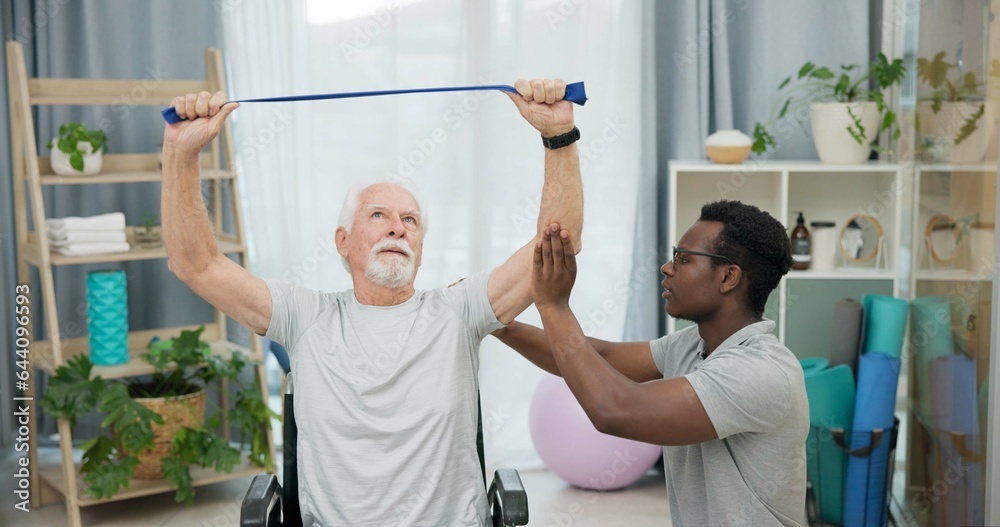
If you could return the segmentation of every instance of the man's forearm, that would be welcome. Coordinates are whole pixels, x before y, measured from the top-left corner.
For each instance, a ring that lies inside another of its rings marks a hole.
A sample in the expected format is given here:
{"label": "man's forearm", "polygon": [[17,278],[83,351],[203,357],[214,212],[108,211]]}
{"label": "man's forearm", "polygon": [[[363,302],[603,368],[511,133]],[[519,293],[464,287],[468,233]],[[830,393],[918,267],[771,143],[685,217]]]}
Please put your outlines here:
{"label": "man's forearm", "polygon": [[621,406],[619,399],[624,395],[631,381],[612,367],[600,354],[585,335],[573,313],[567,307],[563,309],[540,309],[552,356],[560,372],[587,415],[598,429],[603,431]]}
{"label": "man's forearm", "polygon": [[175,150],[169,144],[164,146],[161,203],[161,216],[164,242],[168,256],[169,269],[185,282],[205,269],[220,252],[201,195],[199,158],[197,153],[192,154]]}
{"label": "man's forearm", "polygon": [[534,326],[513,321],[508,327],[495,332],[492,334],[509,347],[516,351],[532,363],[544,370],[557,376],[561,375],[555,360],[550,349],[547,337],[543,330]]}
{"label": "man's forearm", "polygon": [[579,252],[583,218],[583,193],[577,145],[575,143],[565,147],[556,149],[545,149],[545,176],[538,218],[537,233],[539,237],[546,226],[553,222],[558,222],[562,229],[569,231],[574,250]]}
{"label": "man's forearm", "polygon": [[[492,333],[495,337],[508,346],[516,351],[538,367],[554,375],[561,376],[558,365],[549,344],[549,340],[544,330],[533,325],[519,322],[513,322],[507,327]],[[608,342],[586,336],[586,340],[597,353],[606,359],[605,352]]]}

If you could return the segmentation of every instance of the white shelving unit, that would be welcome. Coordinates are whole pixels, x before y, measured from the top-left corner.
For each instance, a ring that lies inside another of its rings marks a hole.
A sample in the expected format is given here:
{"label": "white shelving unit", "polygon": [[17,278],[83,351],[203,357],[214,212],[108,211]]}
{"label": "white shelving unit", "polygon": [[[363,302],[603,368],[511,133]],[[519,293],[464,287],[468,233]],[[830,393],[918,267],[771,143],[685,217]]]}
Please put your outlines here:
{"label": "white shelving unit", "polygon": [[[985,387],[990,356],[990,345],[993,339],[991,325],[994,264],[976,261],[970,246],[974,238],[966,231],[958,244],[954,260],[950,262],[933,262],[925,242],[928,222],[935,216],[944,215],[968,226],[976,217],[993,241],[983,252],[993,254],[992,245],[996,239],[992,225],[995,221],[997,169],[996,163],[981,164],[936,164],[917,166],[914,171],[913,202],[912,212],[913,236],[912,267],[910,291],[913,297],[943,296],[948,298],[951,314],[951,325],[957,346],[976,361],[977,396]],[[907,408],[909,424],[906,436],[907,463],[906,474],[906,502],[920,503],[936,491],[937,479],[933,472],[928,470],[925,460],[933,457],[933,440],[919,423],[913,404]],[[910,400],[917,400],[919,389],[915,368],[910,368],[906,382]],[[983,436],[982,445],[990,440]]]}
{"label": "white shelving unit", "polygon": [[[752,162],[735,165],[723,165],[704,160],[687,161],[679,160],[669,164],[669,220],[668,246],[673,246],[687,228],[698,219],[703,204],[719,200],[736,200],[757,206],[781,221],[789,230],[794,224],[796,211],[804,211],[807,224],[812,221],[834,221],[838,232],[849,218],[858,213],[870,214],[881,222],[885,235],[887,269],[841,265],[830,271],[790,271],[770,298],[765,316],[776,320],[778,338],[800,356],[817,355],[810,349],[816,346],[828,347],[828,339],[812,320],[831,320],[834,300],[861,291],[898,295],[901,289],[900,243],[903,223],[902,206],[906,197],[904,171],[901,165],[880,162],[846,165],[825,164],[817,161],[790,162],[786,161]],[[836,298],[812,298],[824,288],[836,290]],[[681,326],[672,318],[668,318],[668,332]]]}

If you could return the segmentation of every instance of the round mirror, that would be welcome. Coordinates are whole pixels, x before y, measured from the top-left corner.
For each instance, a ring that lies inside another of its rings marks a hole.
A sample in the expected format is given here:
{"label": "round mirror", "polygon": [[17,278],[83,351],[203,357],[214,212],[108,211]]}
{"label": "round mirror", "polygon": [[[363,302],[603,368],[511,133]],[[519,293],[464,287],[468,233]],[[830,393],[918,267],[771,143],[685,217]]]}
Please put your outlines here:
{"label": "round mirror", "polygon": [[941,214],[931,217],[925,228],[925,238],[931,258],[937,263],[944,264],[952,263],[958,256],[958,245],[961,238],[961,230],[956,220],[948,215]]}
{"label": "round mirror", "polygon": [[840,241],[841,251],[849,261],[858,262],[866,262],[872,260],[878,253],[880,240],[883,236],[883,231],[879,222],[872,216],[865,214],[857,214],[848,219],[841,230]]}

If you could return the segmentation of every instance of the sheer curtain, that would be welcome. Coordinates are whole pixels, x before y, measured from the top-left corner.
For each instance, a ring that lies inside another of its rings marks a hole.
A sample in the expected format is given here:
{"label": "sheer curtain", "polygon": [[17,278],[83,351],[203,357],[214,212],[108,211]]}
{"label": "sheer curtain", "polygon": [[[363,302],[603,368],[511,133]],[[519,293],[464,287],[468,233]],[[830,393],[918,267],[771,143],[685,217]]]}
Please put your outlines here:
{"label": "sheer curtain", "polygon": [[[643,63],[651,60],[641,49],[646,2],[489,1],[433,0],[332,2],[297,0],[289,2],[221,2],[232,96],[243,97],[415,87],[512,83],[519,78],[555,77],[586,81],[590,103],[576,109],[586,204],[583,250],[572,304],[589,335],[618,340],[623,336],[640,180],[655,173],[655,167],[641,161],[644,121],[652,118],[649,88],[643,89]],[[498,265],[533,236],[543,176],[543,150],[537,133],[523,120],[505,95],[493,92],[464,92],[286,104],[247,104],[233,115],[256,274],[284,278],[321,291],[352,288],[332,241],[345,190],[358,178],[391,175],[411,178],[419,186],[429,212],[429,227],[416,286],[423,289],[440,287],[476,271]],[[488,464],[526,468],[539,464],[528,432],[528,407],[542,372],[490,336],[483,344],[480,377]],[[537,313],[531,308],[518,320],[539,324]]]}

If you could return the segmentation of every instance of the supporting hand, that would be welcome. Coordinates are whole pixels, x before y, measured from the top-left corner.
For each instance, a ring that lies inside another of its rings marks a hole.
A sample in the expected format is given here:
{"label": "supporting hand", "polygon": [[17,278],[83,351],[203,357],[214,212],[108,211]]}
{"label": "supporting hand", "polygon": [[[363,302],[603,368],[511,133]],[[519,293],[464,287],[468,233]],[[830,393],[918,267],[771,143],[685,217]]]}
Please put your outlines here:
{"label": "supporting hand", "polygon": [[535,247],[533,269],[531,280],[531,294],[536,307],[541,311],[551,308],[568,308],[568,302],[577,273],[575,254],[567,230],[561,230],[558,224],[554,223],[545,229]]}
{"label": "supporting hand", "polygon": [[228,98],[225,92],[219,91],[214,94],[204,91],[174,98],[171,104],[180,118],[186,120],[173,124],[166,124],[164,132],[164,149],[173,148],[180,153],[197,154],[218,135],[228,115],[240,105],[236,103],[228,103]]}
{"label": "supporting hand", "polygon": [[528,81],[522,79],[513,84],[519,95],[506,92],[515,104],[523,117],[545,137],[554,137],[571,131],[574,127],[573,112],[573,104],[563,99],[565,95],[566,82],[560,79],[539,79]]}

